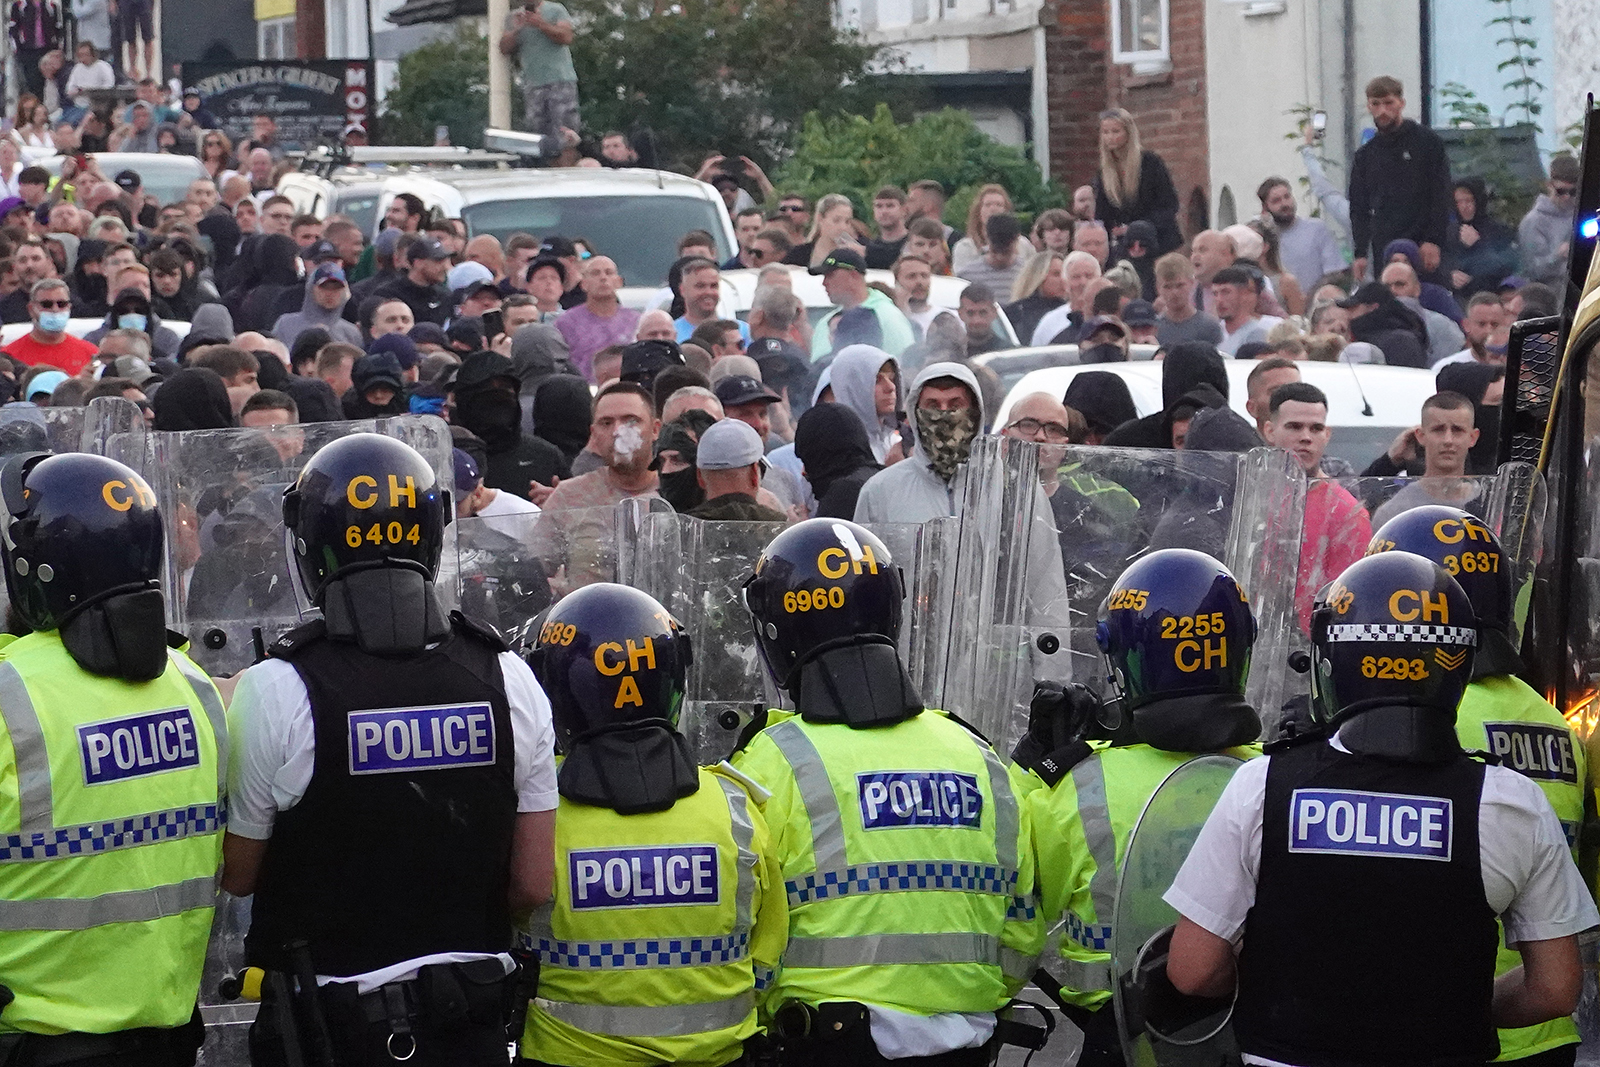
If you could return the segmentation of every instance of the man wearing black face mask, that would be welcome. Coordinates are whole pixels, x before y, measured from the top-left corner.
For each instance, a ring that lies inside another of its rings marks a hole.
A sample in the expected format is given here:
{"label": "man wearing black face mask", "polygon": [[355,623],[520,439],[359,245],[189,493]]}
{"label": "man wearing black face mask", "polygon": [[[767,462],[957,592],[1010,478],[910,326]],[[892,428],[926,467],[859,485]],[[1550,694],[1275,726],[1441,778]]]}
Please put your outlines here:
{"label": "man wearing black face mask", "polygon": [[511,360],[497,353],[485,351],[466,356],[455,379],[451,421],[471,431],[485,442],[487,466],[482,472],[485,486],[525,496],[533,480],[549,485],[570,475],[570,464],[558,448],[544,440],[522,432],[522,413],[518,395],[519,385]]}
{"label": "man wearing black face mask", "polygon": [[658,472],[659,495],[680,513],[686,513],[705,501],[705,492],[697,479],[698,438],[717,420],[710,412],[696,409],[687,411],[662,427],[650,468]]}

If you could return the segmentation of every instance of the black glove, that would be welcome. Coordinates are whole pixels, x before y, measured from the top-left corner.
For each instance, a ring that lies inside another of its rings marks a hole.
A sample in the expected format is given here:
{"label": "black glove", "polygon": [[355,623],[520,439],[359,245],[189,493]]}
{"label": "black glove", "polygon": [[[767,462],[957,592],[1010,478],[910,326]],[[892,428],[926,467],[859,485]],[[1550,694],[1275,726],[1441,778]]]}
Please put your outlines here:
{"label": "black glove", "polygon": [[1012,754],[1012,761],[1020,767],[1043,774],[1042,765],[1046,758],[1104,733],[1100,723],[1101,704],[1092,691],[1078,683],[1061,684],[1039,680],[1030,703],[1028,731],[1018,742]]}

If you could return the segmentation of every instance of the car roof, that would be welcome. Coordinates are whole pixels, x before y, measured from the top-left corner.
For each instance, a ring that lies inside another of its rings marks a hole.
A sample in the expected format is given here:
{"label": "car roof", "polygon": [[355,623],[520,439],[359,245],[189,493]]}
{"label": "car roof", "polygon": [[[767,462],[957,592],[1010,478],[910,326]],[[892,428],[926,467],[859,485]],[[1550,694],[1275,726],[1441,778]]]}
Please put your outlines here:
{"label": "car roof", "polygon": [[377,190],[453,190],[465,204],[508,198],[597,196],[623,194],[634,196],[691,196],[702,199],[720,198],[713,186],[674,172],[636,169],[558,168],[532,169],[417,166],[386,168],[346,167],[325,176],[313,172],[297,171],[285,176],[300,181],[325,182],[341,190],[365,186]]}
{"label": "car roof", "polygon": [[[1409,427],[1418,423],[1422,402],[1437,391],[1433,370],[1380,365],[1297,361],[1302,380],[1323,390],[1329,401],[1328,425],[1334,427]],[[1161,383],[1164,364],[1158,361],[1137,362],[1053,367],[1028,372],[1009,392],[994,425],[1004,425],[1011,406],[1021,395],[1042,391],[1060,398],[1075,375],[1087,371],[1107,371],[1124,379],[1140,417],[1163,410]],[[1230,385],[1229,400],[1232,409],[1249,419],[1245,406],[1247,399],[1246,379],[1258,361],[1223,359]]]}
{"label": "car roof", "polygon": [[[721,271],[723,296],[738,313],[747,312],[750,308],[762,268],[741,268]],[[810,274],[807,268],[789,264],[779,264],[788,270],[794,292],[808,308],[832,307],[835,302],[827,296],[821,276]],[[959,295],[970,283],[966,279],[949,276],[932,276],[929,301],[932,305],[952,309],[958,307]],[[872,269],[866,275],[868,282],[879,282],[894,288],[892,271]]]}

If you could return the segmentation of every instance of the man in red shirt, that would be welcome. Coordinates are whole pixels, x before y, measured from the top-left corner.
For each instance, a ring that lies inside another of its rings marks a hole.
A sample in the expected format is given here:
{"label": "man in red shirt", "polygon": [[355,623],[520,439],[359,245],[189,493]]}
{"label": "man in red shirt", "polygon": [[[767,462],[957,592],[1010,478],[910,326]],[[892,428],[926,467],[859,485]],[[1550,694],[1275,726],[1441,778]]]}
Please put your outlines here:
{"label": "man in red shirt", "polygon": [[31,331],[0,350],[30,366],[49,364],[75,376],[94,359],[97,350],[95,345],[66,333],[72,306],[71,293],[66,282],[58,278],[44,278],[31,286],[27,309],[33,325]]}
{"label": "man in red shirt", "polygon": [[1362,556],[1371,537],[1371,520],[1365,508],[1344,487],[1326,477],[1321,462],[1332,432],[1327,423],[1327,398],[1320,389],[1305,382],[1291,382],[1278,386],[1271,394],[1264,436],[1269,444],[1289,451],[1301,466],[1308,480],[1302,543],[1295,596],[1300,628],[1308,634],[1313,601],[1318,591]]}

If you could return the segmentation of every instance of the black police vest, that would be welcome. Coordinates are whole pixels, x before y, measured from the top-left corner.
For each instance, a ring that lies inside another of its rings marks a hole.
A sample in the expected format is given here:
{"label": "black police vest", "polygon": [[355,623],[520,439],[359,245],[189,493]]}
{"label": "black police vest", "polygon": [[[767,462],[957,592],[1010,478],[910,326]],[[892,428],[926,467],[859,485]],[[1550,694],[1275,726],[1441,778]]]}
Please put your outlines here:
{"label": "black police vest", "polygon": [[316,740],[314,773],[302,801],[277,816],[256,892],[245,953],[252,965],[284,969],[286,943],[303,938],[319,974],[355,975],[428,954],[451,951],[503,952],[512,942],[508,900],[511,843],[517,803],[514,781],[514,739],[497,646],[455,619],[451,636],[434,649],[399,659],[365,654],[353,644],[328,640],[318,622],[287,635],[271,652],[293,664],[309,691]]}
{"label": "black police vest", "polygon": [[1245,922],[1235,1029],[1245,1053],[1308,1067],[1375,1067],[1382,1064],[1434,1065],[1483,1064],[1498,1053],[1490,1014],[1498,931],[1481,879],[1478,816],[1485,767],[1464,756],[1442,765],[1400,763],[1342,753],[1318,739],[1269,758],[1257,898]]}

